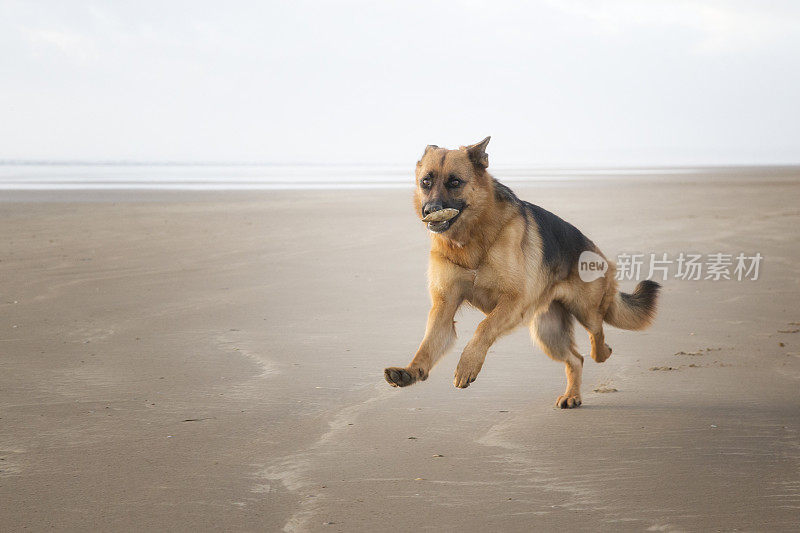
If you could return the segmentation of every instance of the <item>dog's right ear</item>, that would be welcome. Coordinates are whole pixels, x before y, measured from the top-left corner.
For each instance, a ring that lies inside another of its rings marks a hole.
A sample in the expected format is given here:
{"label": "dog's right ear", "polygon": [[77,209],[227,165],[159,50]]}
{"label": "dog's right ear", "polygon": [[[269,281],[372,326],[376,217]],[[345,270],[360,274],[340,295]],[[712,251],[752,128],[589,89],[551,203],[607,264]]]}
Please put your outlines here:
{"label": "dog's right ear", "polygon": [[423,155],[417,163],[417,167],[421,165],[421,160],[429,151],[440,148],[436,145],[427,145],[423,153]]}

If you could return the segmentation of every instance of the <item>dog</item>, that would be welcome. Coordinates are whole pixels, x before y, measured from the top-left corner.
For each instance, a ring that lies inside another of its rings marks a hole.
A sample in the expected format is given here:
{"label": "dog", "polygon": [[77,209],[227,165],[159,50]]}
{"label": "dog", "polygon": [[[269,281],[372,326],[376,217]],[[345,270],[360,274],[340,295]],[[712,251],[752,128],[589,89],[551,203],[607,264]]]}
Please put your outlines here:
{"label": "dog", "polygon": [[[608,359],[613,350],[604,342],[603,322],[627,330],[642,330],[654,320],[660,284],[649,280],[640,282],[632,294],[618,292],[615,265],[577,228],[547,210],[518,198],[512,191],[489,174],[487,148],[490,136],[480,142],[454,150],[428,145],[416,165],[414,203],[417,214],[421,219],[441,209],[456,209],[458,214],[448,220],[427,222],[431,243],[428,274],[431,307],[423,340],[408,367],[387,367],[383,375],[391,386],[404,387],[426,379],[434,365],[452,346],[456,338],[454,317],[462,304],[470,304],[486,315],[465,347],[455,370],[454,385],[464,389],[475,381],[484,363],[488,349],[501,336],[524,324],[529,325],[532,336],[550,358],[566,364],[567,390],[555,400],[558,408],[573,408],[581,406],[581,377],[584,358],[575,348],[572,326],[575,318],[589,332],[592,358],[599,363]],[[609,268],[590,281],[582,281],[579,270],[581,254],[588,251],[606,263]]]}

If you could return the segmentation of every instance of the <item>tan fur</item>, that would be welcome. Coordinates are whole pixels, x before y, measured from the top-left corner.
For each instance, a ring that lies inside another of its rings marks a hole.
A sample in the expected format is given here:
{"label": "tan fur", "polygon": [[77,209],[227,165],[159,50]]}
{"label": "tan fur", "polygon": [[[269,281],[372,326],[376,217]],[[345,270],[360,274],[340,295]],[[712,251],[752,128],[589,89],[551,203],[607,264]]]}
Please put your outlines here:
{"label": "tan fur", "polygon": [[[566,364],[567,388],[557,400],[557,405],[566,408],[579,406],[581,402],[580,386],[583,358],[575,349],[572,331],[572,316],[576,317],[591,335],[591,358],[598,362],[604,362],[612,354],[604,339],[603,320],[617,293],[613,263],[603,278],[587,283],[580,280],[576,264],[564,279],[559,279],[544,266],[542,240],[534,220],[521,214],[517,207],[496,197],[495,182],[486,170],[489,161],[485,151],[489,137],[480,143],[453,151],[430,145],[417,164],[414,206],[421,219],[423,206],[433,198],[449,202],[463,201],[467,204],[452,226],[442,234],[432,233],[428,277],[432,304],[424,337],[413,359],[407,367],[390,367],[385,370],[386,381],[395,386],[406,386],[426,378],[434,365],[453,345],[455,338],[454,317],[462,303],[467,303],[487,314],[462,352],[453,380],[456,387],[465,388],[478,377],[489,348],[498,338],[522,324],[529,324],[532,336],[550,357]],[[464,183],[454,190],[446,187],[448,176],[457,176]],[[421,179],[434,175],[429,189],[422,188]],[[600,253],[592,244],[592,252]]]}

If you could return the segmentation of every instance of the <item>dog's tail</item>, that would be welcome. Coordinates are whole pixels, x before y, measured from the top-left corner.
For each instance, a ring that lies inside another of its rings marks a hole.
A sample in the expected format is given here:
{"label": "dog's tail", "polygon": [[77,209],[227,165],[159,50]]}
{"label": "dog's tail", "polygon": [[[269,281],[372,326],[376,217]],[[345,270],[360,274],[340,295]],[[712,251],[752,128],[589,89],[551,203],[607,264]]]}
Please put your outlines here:
{"label": "dog's tail", "polygon": [[632,330],[639,330],[647,328],[652,322],[656,314],[657,300],[658,294],[661,287],[657,282],[646,280],[639,283],[632,294],[617,292],[603,319],[611,325],[618,328]]}

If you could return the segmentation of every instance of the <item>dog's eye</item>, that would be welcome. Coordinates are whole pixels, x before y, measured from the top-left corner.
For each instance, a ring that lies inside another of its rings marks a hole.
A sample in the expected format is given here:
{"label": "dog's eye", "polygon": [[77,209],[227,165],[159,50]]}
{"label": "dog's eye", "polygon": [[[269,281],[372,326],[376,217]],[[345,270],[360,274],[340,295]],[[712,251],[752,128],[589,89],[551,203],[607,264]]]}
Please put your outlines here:
{"label": "dog's eye", "polygon": [[462,183],[462,181],[455,176],[451,175],[446,185],[449,188],[455,188],[459,187]]}
{"label": "dog's eye", "polygon": [[421,181],[420,183],[423,189],[424,188],[430,188],[432,183],[430,175],[426,175]]}

